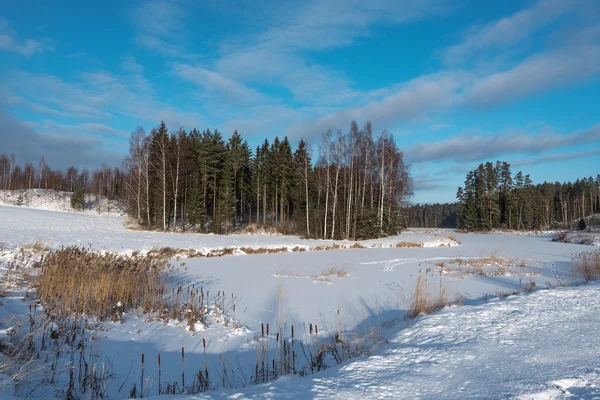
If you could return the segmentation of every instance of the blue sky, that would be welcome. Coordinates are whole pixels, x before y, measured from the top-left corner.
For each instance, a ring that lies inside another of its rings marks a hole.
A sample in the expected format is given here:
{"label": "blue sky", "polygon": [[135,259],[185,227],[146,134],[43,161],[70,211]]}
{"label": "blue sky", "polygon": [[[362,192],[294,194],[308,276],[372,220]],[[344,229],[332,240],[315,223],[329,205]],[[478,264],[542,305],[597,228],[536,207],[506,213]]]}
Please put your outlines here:
{"label": "blue sky", "polygon": [[486,161],[505,160],[532,176],[534,182],[571,180],[600,173],[600,3],[596,0],[481,1],[455,0],[325,0],[296,2],[268,1],[110,1],[98,2],[0,0],[0,152],[14,153],[19,161],[37,161],[43,153],[51,166],[63,167],[71,163],[95,168],[103,161],[118,166],[128,149],[128,134],[141,124],[148,131],[164,119],[170,128],[218,128],[227,137],[236,129],[254,146],[265,138],[288,135],[293,142],[304,136],[316,151],[321,133],[330,128],[347,130],[353,118],[360,124],[371,120],[375,131],[391,131],[411,164],[415,187],[414,203],[455,201],[456,187],[463,183],[465,172]]}

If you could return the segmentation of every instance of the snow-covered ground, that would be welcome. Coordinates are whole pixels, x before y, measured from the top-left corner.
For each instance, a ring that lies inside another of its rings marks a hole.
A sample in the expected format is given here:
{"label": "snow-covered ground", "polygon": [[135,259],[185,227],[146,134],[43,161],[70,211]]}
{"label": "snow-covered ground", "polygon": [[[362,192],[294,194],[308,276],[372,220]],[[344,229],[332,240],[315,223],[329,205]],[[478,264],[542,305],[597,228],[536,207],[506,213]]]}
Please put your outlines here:
{"label": "snow-covered ground", "polygon": [[388,344],[371,356],[362,358],[306,378],[284,377],[273,383],[237,390],[227,390],[202,396],[187,396],[180,399],[254,399],[258,398],[281,399],[307,398],[336,399],[394,398],[399,399],[596,399],[600,397],[600,336],[596,334],[600,328],[600,314],[596,311],[600,300],[600,284],[575,287],[547,290],[513,296],[505,299],[497,299],[478,305],[446,308],[435,314],[419,318],[408,326],[392,334]]}
{"label": "snow-covered ground", "polygon": [[[57,191],[49,189],[33,189],[31,190],[0,190],[0,204],[19,207],[53,211],[70,212],[74,211],[71,205],[72,192]],[[118,203],[110,200],[104,197],[97,198],[95,195],[86,195],[84,210],[79,213],[94,214],[102,213],[116,215],[123,215],[122,211],[119,207]]]}
{"label": "snow-covered ground", "polygon": [[[347,246],[353,245],[353,241],[309,240],[302,240],[295,236],[272,235],[202,235],[194,233],[177,233],[128,230],[124,225],[124,217],[116,215],[72,213],[59,212],[0,205],[0,248],[14,248],[26,243],[32,244],[38,241],[50,247],[74,245],[90,246],[95,249],[129,253],[135,250],[145,252],[153,248],[170,247],[177,249],[192,249],[203,252],[226,247],[273,248],[285,247],[290,249],[297,246],[308,248],[336,243]],[[365,247],[394,245],[400,242],[417,242],[427,246],[453,246],[457,243],[443,235],[408,233],[379,240],[371,240],[360,242]]]}
{"label": "snow-covered ground", "polygon": [[[162,381],[172,382],[181,380],[181,348],[185,348],[184,367],[189,380],[206,363],[212,377],[210,396],[230,398],[358,398],[503,398],[533,394],[540,398],[567,397],[566,391],[593,395],[600,363],[597,333],[600,325],[597,309],[600,298],[600,287],[594,285],[554,289],[564,284],[579,283],[571,271],[571,260],[585,246],[552,242],[552,234],[526,236],[455,234],[461,246],[438,246],[451,243],[442,231],[410,231],[397,237],[361,242],[367,248],[254,255],[173,260],[172,286],[203,288],[212,294],[225,292],[237,308],[227,311],[228,323],[216,322],[191,333],[178,320],[165,324],[130,311],[121,323],[106,322],[94,325],[94,350],[112,371],[108,393],[112,399],[127,397],[132,386],[141,382],[141,354],[146,356],[144,397],[158,395],[158,369],[155,361],[160,353],[162,361]],[[5,269],[20,247],[38,241],[53,248],[74,244],[123,253],[167,247],[206,250],[229,247],[313,247],[334,242],[269,235],[237,235],[227,236],[130,231],[123,227],[123,217],[46,211],[0,205],[0,263]],[[336,365],[331,359],[325,360],[331,368],[302,378],[289,375],[267,385],[252,385],[257,349],[269,344],[268,360],[278,358],[275,333],[279,330],[288,341],[292,324],[295,328],[298,370],[307,366],[299,345],[314,346],[316,339],[309,326],[317,325],[321,341],[342,331],[345,338],[365,337],[374,331],[390,343],[379,346],[373,355]],[[465,306],[447,308],[435,314],[410,322],[404,321],[418,276],[427,277],[432,293],[445,286],[451,300],[460,298]],[[0,318],[16,313],[26,314],[32,299],[17,291],[2,299]],[[555,288],[498,300],[499,295],[522,290],[533,281],[537,289]],[[429,247],[389,247],[401,241],[423,243]],[[344,271],[346,275],[322,276],[331,266]],[[271,335],[261,338],[261,326],[271,325]],[[559,389],[560,385],[585,386],[581,388]],[[51,386],[43,395],[57,394]],[[10,324],[0,324],[0,330],[8,328]]]}

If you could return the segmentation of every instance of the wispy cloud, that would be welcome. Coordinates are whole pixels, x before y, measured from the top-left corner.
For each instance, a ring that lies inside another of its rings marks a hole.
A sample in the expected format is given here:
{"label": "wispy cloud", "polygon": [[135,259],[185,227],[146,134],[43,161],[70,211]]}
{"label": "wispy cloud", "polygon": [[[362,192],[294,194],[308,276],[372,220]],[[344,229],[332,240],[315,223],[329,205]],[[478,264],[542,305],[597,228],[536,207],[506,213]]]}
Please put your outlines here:
{"label": "wispy cloud", "polygon": [[483,51],[505,48],[519,42],[535,32],[554,22],[563,15],[586,3],[586,1],[576,0],[569,1],[557,0],[539,0],[530,8],[519,11],[509,16],[479,27],[472,27],[468,29],[462,42],[445,49],[442,53],[443,60],[447,63],[454,64],[463,62],[472,56]]}
{"label": "wispy cloud", "polygon": [[442,124],[434,124],[427,128],[427,131],[437,131],[446,129],[451,127],[451,125],[450,124],[446,124],[440,123]]}
{"label": "wispy cloud", "polygon": [[589,150],[580,152],[563,154],[555,154],[541,157],[533,159],[521,160],[511,163],[511,165],[515,166],[532,165],[552,162],[556,162],[587,157],[598,155],[600,154],[600,149]]}
{"label": "wispy cloud", "polygon": [[192,83],[201,87],[206,91],[217,96],[221,99],[231,103],[259,103],[265,101],[267,97],[258,91],[233,80],[229,79],[217,72],[200,67],[196,67],[176,62],[173,66],[173,73],[177,76]]}
{"label": "wispy cloud", "polygon": [[7,20],[0,19],[0,50],[17,53],[27,58],[30,58],[39,53],[42,53],[54,50],[54,48],[48,39],[45,39],[41,41],[30,39],[19,39],[15,31],[9,27]]}
{"label": "wispy cloud", "polygon": [[532,94],[538,93],[551,88],[582,81],[592,76],[600,75],[600,46],[579,46],[577,47],[568,47],[557,50],[536,55],[508,70],[500,72],[475,80],[467,89],[463,99],[468,103],[477,107],[485,107],[500,104]]}
{"label": "wispy cloud", "polygon": [[555,149],[580,144],[595,143],[600,141],[600,123],[582,131],[562,135],[550,132],[542,132],[534,134],[523,132],[498,133],[485,135],[462,134],[443,141],[423,143],[419,143],[407,149],[405,153],[408,160],[414,163],[430,161],[445,161],[468,162],[493,159],[506,154],[531,153],[536,154]]}
{"label": "wispy cloud", "polygon": [[106,125],[118,116],[132,118],[142,124],[157,124],[161,119],[173,127],[183,126],[187,127],[198,126],[203,120],[197,112],[187,111],[179,107],[175,107],[162,101],[137,67],[133,69],[138,70],[120,76],[106,72],[87,72],[78,75],[76,79],[67,81],[51,74],[37,74],[16,70],[7,77],[4,82],[10,93],[19,93],[19,95],[8,95],[14,99],[10,107],[15,108],[25,107],[29,109],[36,108],[41,112],[52,115],[59,115],[76,121],[83,120],[92,123],[102,123]]}

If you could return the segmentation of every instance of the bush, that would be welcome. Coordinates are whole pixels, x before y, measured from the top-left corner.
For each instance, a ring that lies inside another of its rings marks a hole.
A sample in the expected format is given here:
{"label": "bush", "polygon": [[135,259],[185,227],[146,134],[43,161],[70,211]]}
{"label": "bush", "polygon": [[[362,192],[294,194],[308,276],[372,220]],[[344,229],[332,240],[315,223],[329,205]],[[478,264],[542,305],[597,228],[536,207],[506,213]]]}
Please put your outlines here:
{"label": "bush", "polygon": [[578,229],[581,231],[585,230],[587,226],[586,227],[586,223],[584,219],[582,218],[581,218],[578,224]]}
{"label": "bush", "polygon": [[574,275],[581,278],[586,282],[600,279],[600,249],[592,252],[587,252],[581,253],[574,258],[572,264],[572,268]]}
{"label": "bush", "polygon": [[85,195],[83,190],[79,188],[76,188],[71,198],[71,207],[74,209],[78,210],[82,210],[84,209],[85,201]]}

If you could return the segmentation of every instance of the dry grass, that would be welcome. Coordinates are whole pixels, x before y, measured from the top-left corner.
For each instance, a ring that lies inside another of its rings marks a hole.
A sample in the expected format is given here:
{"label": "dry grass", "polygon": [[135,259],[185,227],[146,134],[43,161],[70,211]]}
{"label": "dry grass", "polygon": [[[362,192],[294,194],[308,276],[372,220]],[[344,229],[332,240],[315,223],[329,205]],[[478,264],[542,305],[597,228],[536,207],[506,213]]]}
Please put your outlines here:
{"label": "dry grass", "polygon": [[287,252],[290,250],[286,247],[266,248],[261,248],[241,247],[243,248],[238,249],[248,255],[259,254],[273,254],[278,253]]}
{"label": "dry grass", "polygon": [[600,250],[595,251],[579,253],[572,261],[572,270],[574,275],[581,278],[586,282],[600,279]]}
{"label": "dry grass", "polygon": [[158,309],[162,302],[162,297],[165,287],[163,280],[163,272],[167,266],[166,262],[147,257],[126,257],[113,254],[103,254],[76,247],[71,247],[51,252],[43,259],[41,273],[37,279],[38,297],[45,305],[47,312],[58,317],[66,317],[74,315],[86,315],[104,319],[112,317],[118,312],[117,307],[123,310],[140,307],[148,311]]}
{"label": "dry grass", "polygon": [[334,278],[346,278],[349,274],[347,267],[343,266],[341,267],[336,266],[332,266],[327,268],[318,274],[310,275],[309,278],[315,281],[325,282],[329,282]]}
{"label": "dry grass", "polygon": [[424,247],[424,245],[423,243],[415,242],[399,242],[395,244],[394,247],[399,248],[417,248]]}
{"label": "dry grass", "polygon": [[446,288],[442,285],[440,285],[440,289],[436,295],[433,294],[429,283],[426,277],[419,272],[413,296],[410,307],[406,314],[406,319],[412,319],[420,315],[429,314],[433,312],[449,305],[448,292]]}
{"label": "dry grass", "polygon": [[38,240],[33,243],[27,244],[23,244],[20,249],[22,253],[25,252],[29,251],[38,252],[44,252],[49,251],[49,247],[43,244]]}
{"label": "dry grass", "polygon": [[531,280],[525,285],[524,290],[526,292],[532,292],[536,290],[537,286],[536,287],[536,282],[533,280]]}
{"label": "dry grass", "polygon": [[461,244],[463,243],[454,236],[452,235],[448,235],[445,237],[455,242],[460,245]]}
{"label": "dry grass", "polygon": [[[459,277],[474,276],[505,276],[509,275],[528,276],[533,274],[525,270],[528,266],[526,260],[522,259],[497,257],[497,253],[493,252],[488,256],[479,258],[469,259],[457,258],[435,263],[434,266],[438,268],[445,273],[451,273]],[[431,271],[431,268],[426,271]]]}

